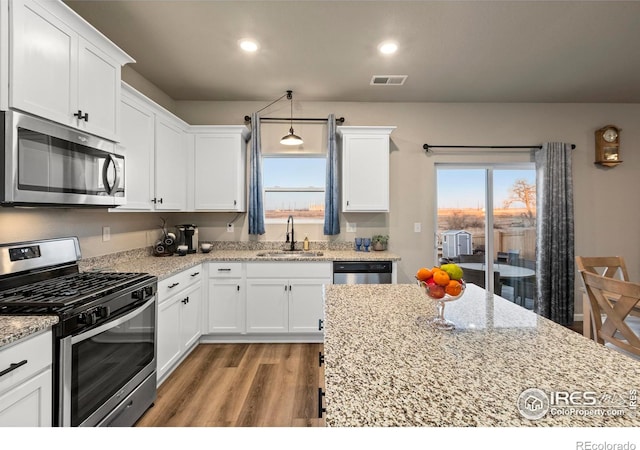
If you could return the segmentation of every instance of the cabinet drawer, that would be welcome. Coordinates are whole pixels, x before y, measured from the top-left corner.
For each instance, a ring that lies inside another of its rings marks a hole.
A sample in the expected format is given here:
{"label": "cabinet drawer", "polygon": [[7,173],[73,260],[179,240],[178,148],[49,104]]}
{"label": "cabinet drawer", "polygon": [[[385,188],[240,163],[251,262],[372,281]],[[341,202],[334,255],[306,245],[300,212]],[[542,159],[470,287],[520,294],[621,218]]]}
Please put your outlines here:
{"label": "cabinet drawer", "polygon": [[209,268],[209,278],[237,278],[241,277],[242,273],[242,263],[235,262],[231,263],[219,262],[221,263],[210,263]]}
{"label": "cabinet drawer", "polygon": [[257,262],[247,264],[247,277],[256,278],[332,278],[331,262]]}
{"label": "cabinet drawer", "polygon": [[10,368],[12,364],[18,364],[27,361],[20,366],[0,377],[0,392],[4,391],[32,376],[48,366],[52,365],[52,334],[50,331],[37,334],[18,341],[6,347],[0,347],[0,372]]}
{"label": "cabinet drawer", "polygon": [[169,277],[158,282],[158,302],[160,303],[167,299],[171,296],[194,284],[202,279],[202,264],[200,264]]}

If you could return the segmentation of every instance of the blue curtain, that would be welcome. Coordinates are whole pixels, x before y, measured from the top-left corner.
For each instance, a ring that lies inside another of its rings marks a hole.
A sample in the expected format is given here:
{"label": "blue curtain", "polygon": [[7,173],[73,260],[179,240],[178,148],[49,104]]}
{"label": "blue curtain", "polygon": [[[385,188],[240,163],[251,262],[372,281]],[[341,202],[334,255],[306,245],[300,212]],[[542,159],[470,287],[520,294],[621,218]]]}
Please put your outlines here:
{"label": "blue curtain", "polygon": [[573,323],[574,305],[574,226],[571,145],[555,142],[543,144],[542,149],[535,152],[535,159],[537,180],[536,191],[537,214],[537,296],[534,307],[537,313],[558,323],[565,325]]}
{"label": "blue curtain", "polygon": [[258,113],[253,113],[251,119],[251,142],[250,165],[249,202],[248,220],[249,222],[249,234],[260,235],[265,234],[264,219],[263,190],[262,183],[262,163],[261,146],[260,123],[260,117]]}
{"label": "blue curtain", "polygon": [[324,235],[336,235],[340,233],[339,212],[339,197],[338,160],[336,138],[336,123],[334,114],[328,115],[328,139],[326,173],[325,206]]}

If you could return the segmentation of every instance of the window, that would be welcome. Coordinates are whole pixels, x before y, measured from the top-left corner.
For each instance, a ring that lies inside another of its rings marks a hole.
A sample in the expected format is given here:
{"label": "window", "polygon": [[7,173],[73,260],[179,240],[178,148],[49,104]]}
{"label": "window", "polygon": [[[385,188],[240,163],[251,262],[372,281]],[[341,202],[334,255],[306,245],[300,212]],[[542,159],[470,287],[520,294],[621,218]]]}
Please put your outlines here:
{"label": "window", "polygon": [[322,154],[278,154],[273,153],[263,155],[263,178],[265,218],[267,222],[280,222],[293,215],[297,221],[320,222],[324,220],[326,166],[326,155]]}
{"label": "window", "polygon": [[487,268],[500,272],[500,287],[492,286],[496,293],[529,309],[533,308],[535,283],[536,235],[536,175],[534,165],[529,163],[515,164],[469,165],[437,164],[437,211],[438,253],[435,258],[445,257],[464,265],[468,269],[485,271],[485,286],[490,287],[494,282],[486,278]]}

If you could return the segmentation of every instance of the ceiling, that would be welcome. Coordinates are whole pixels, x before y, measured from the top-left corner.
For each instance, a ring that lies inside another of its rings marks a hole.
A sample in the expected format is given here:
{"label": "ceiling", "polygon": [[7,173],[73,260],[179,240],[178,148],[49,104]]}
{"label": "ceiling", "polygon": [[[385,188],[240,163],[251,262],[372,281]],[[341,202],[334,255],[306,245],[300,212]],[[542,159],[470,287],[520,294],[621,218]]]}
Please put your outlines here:
{"label": "ceiling", "polygon": [[[287,1],[115,1],[87,0],[65,2],[137,61],[132,68],[175,100],[273,100],[290,88],[296,100],[325,101],[422,102],[589,102],[640,103],[640,1]],[[408,75],[404,86],[370,86],[373,75]],[[237,44],[242,37],[258,40],[260,49],[254,54],[242,53]],[[376,50],[380,42],[391,39],[399,43],[397,54],[384,56]]]}

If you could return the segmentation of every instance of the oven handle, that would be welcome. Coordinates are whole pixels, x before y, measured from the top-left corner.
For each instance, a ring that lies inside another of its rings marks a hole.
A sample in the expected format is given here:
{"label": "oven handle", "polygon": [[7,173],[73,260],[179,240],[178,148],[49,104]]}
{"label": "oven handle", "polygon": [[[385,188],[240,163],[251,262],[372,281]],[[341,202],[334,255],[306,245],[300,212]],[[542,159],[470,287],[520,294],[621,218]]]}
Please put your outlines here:
{"label": "oven handle", "polygon": [[96,328],[90,330],[84,333],[79,334],[71,337],[71,345],[72,345],[90,338],[112,328],[118,326],[134,317],[138,314],[156,301],[156,297],[155,294],[152,298],[141,306],[133,310],[129,313],[117,319],[108,322]]}

